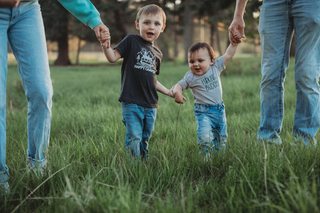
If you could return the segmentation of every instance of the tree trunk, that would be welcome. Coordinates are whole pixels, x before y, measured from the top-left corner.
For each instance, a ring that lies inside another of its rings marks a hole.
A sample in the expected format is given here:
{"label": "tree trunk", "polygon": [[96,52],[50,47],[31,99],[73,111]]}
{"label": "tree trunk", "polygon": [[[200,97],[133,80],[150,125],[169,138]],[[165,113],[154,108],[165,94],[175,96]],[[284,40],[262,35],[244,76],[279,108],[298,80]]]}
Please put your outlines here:
{"label": "tree trunk", "polygon": [[177,33],[179,29],[179,25],[177,24],[178,22],[178,16],[175,16],[174,31],[174,65],[178,64],[177,63],[178,53],[179,55],[178,44],[179,40],[178,37],[178,33]]}
{"label": "tree trunk", "polygon": [[213,23],[210,23],[210,45],[214,50],[214,29],[215,31],[214,24]]}
{"label": "tree trunk", "polygon": [[[173,24],[174,32],[174,57],[173,55],[174,66],[178,65],[177,64],[177,59],[179,54],[178,45],[179,40],[178,35],[179,37],[178,33],[179,27],[179,17],[180,16],[176,15],[174,17],[174,26]],[[178,4],[174,3],[174,11],[177,11],[177,5]]]}
{"label": "tree trunk", "polygon": [[205,36],[204,23],[204,19],[200,18],[199,21],[200,36],[200,42],[205,42]]}
{"label": "tree trunk", "polygon": [[60,34],[59,38],[57,39],[58,45],[58,57],[54,63],[54,65],[66,66],[71,64],[68,54],[69,50],[68,41],[68,18],[67,11],[65,10],[62,11],[66,13],[65,17],[64,15],[64,20],[59,20],[62,22],[60,22],[61,24],[59,28],[60,32],[56,32]]}
{"label": "tree trunk", "polygon": [[185,0],[185,4],[184,19],[184,41],[185,59],[185,63],[188,63],[188,50],[193,43],[193,15],[191,10],[189,7],[189,6],[192,1],[193,0]]}
{"label": "tree trunk", "polygon": [[169,38],[167,34],[163,34],[157,39],[156,44],[159,48],[163,55],[163,59],[168,60],[170,60],[169,51]]}
{"label": "tree trunk", "polygon": [[115,11],[114,9],[114,16],[116,24],[116,26],[120,33],[121,39],[122,40],[127,34],[125,27],[124,21],[123,18],[124,16],[122,14],[120,9],[116,9]]}
{"label": "tree trunk", "polygon": [[66,34],[62,36],[57,40],[58,44],[58,57],[54,63],[54,65],[58,65],[63,66],[71,65],[71,62],[68,55],[68,35],[67,33],[63,33]]}
{"label": "tree trunk", "polygon": [[296,41],[295,43],[296,39],[295,34],[294,32],[292,38],[291,42],[290,53],[290,57],[295,57],[296,45],[295,46]]}
{"label": "tree trunk", "polygon": [[79,64],[79,60],[81,48],[81,39],[82,38],[78,37],[79,41],[78,39],[78,42],[77,52],[76,61],[77,66]]}
{"label": "tree trunk", "polygon": [[216,37],[217,45],[217,49],[219,53],[220,57],[221,56],[225,53],[222,53],[221,47],[220,43],[221,45],[220,40],[220,33],[217,27],[215,26],[214,26],[216,30],[215,33],[216,31]]}

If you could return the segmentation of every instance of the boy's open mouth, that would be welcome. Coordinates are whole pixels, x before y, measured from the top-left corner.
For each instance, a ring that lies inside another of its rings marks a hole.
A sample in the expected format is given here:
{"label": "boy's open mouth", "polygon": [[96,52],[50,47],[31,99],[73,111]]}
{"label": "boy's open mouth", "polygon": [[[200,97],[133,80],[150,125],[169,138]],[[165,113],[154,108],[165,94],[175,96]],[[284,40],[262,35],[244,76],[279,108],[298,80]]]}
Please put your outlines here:
{"label": "boy's open mouth", "polygon": [[149,32],[147,32],[147,36],[148,38],[152,38],[154,34],[155,33]]}

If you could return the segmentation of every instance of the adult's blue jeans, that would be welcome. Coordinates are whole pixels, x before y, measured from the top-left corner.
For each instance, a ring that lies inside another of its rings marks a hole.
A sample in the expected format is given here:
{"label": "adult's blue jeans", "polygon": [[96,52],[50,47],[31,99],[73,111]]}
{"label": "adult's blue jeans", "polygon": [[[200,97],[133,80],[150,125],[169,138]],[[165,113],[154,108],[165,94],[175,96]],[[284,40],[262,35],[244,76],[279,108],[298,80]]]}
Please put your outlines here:
{"label": "adult's blue jeans", "polygon": [[148,142],[151,137],[152,133],[154,130],[154,125],[156,117],[157,109],[155,108],[149,108],[126,102],[121,102],[123,115],[122,120],[126,128],[125,147],[128,154],[140,160],[144,159],[148,160],[149,157]]}
{"label": "adult's blue jeans", "polygon": [[223,103],[212,105],[195,104],[194,109],[194,113],[196,118],[197,126],[197,135],[199,151],[199,154],[217,153],[224,153],[226,147],[227,139],[227,122],[225,112],[225,107]]}
{"label": "adult's blue jeans", "polygon": [[35,2],[22,2],[15,8],[0,8],[0,41],[1,45],[0,52],[0,183],[6,181],[9,175],[9,170],[6,164],[6,89],[7,67],[7,43],[8,41],[18,63],[18,68],[22,81],[23,86],[28,104],[28,122],[27,126],[28,140],[27,160],[34,166],[42,167],[46,165],[46,154],[49,143],[49,139],[51,119],[51,112],[53,91],[49,68],[45,36],[43,22],[39,5],[37,1]]}
{"label": "adult's blue jeans", "polygon": [[295,71],[296,103],[293,130],[294,136],[305,145],[316,144],[315,136],[319,127],[319,92],[320,58],[320,0],[264,0],[260,10],[259,31],[261,39],[261,47],[262,51],[261,68],[262,79],[260,88],[261,108],[261,118],[257,138],[268,141],[266,142],[281,144],[282,142],[279,136],[282,126],[284,110],[284,84],[286,71],[289,61],[289,51],[292,35],[294,30],[296,38]]}

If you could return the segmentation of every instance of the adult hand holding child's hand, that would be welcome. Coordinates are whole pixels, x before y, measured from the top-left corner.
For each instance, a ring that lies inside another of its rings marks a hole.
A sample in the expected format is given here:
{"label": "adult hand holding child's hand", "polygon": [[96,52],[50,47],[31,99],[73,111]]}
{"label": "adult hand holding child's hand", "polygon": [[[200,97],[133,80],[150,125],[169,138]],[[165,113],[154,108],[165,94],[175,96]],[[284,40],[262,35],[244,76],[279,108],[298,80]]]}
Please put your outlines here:
{"label": "adult hand holding child's hand", "polygon": [[106,46],[106,44],[109,49],[110,46],[110,42],[106,41],[108,40],[102,41],[101,34],[103,32],[108,32],[109,34],[109,28],[105,25],[102,23],[98,25],[93,28],[94,31],[98,40],[100,41],[101,45],[102,46]]}
{"label": "adult hand holding child's hand", "polygon": [[111,40],[111,36],[109,32],[110,31],[104,30],[102,32],[101,30],[100,36],[100,40],[101,46],[106,46],[108,49],[110,46]]}

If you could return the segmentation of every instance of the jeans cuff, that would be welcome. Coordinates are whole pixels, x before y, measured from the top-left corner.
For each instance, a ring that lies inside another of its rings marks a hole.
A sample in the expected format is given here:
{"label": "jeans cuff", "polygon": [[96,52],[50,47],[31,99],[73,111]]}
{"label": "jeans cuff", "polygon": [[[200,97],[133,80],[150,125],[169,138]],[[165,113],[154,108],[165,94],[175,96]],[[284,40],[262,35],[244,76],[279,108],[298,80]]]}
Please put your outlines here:
{"label": "jeans cuff", "polygon": [[7,166],[5,166],[3,171],[0,172],[0,183],[2,183],[6,182],[9,178],[9,170]]}
{"label": "jeans cuff", "polygon": [[29,156],[28,156],[27,160],[31,165],[32,163],[32,166],[36,168],[38,167],[42,168],[46,166],[47,162],[47,161],[46,159],[40,160],[36,160],[32,158]]}

